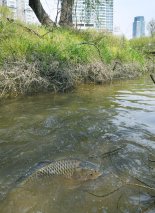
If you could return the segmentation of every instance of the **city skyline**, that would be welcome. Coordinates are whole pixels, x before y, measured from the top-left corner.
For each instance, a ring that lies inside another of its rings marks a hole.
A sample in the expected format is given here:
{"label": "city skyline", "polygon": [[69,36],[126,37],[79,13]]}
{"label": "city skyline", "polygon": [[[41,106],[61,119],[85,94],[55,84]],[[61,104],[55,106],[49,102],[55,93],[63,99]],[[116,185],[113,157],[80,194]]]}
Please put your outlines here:
{"label": "city skyline", "polygon": [[[154,9],[155,7],[155,0],[149,0],[149,2],[148,4],[148,0],[142,0],[144,1],[138,0],[114,0],[113,13],[113,20],[114,34],[121,35],[125,35],[128,39],[132,38],[132,33],[133,21],[134,17],[139,16],[144,16],[145,20],[145,22],[146,28],[148,23],[153,17],[155,19]],[[57,1],[58,0],[47,1],[49,0],[41,0],[46,10],[52,19],[54,20],[55,14],[56,16],[56,11],[53,9],[56,9]],[[119,32],[115,32],[115,29],[117,28]],[[146,33],[147,36],[148,34],[147,29],[145,29]],[[51,13],[50,11],[52,11],[52,15]]]}
{"label": "city skyline", "polygon": [[[134,17],[139,16],[144,16],[146,25],[146,35],[148,35],[147,29],[147,25],[149,21],[153,18],[155,19],[154,10],[155,5],[155,1],[153,0],[149,0],[149,4],[147,0],[142,0],[144,1],[138,0],[114,0],[114,19],[113,17],[114,25],[113,23],[114,29],[114,34],[120,35],[124,35],[128,38],[132,38],[132,26]],[[47,0],[41,0],[42,4],[46,11],[52,19],[53,20],[55,20],[57,8],[57,0],[51,0],[53,1]]]}
{"label": "city skyline", "polygon": [[155,19],[155,15],[154,11],[155,5],[155,0],[142,0],[144,1],[138,0],[114,0],[114,29],[116,29],[120,32],[114,32],[114,34],[125,35],[128,39],[132,38],[132,31],[133,21],[134,17],[139,16],[144,16],[145,20],[145,26],[146,24],[145,32],[146,30],[146,35],[148,35],[147,29],[147,25],[149,21],[153,18]]}

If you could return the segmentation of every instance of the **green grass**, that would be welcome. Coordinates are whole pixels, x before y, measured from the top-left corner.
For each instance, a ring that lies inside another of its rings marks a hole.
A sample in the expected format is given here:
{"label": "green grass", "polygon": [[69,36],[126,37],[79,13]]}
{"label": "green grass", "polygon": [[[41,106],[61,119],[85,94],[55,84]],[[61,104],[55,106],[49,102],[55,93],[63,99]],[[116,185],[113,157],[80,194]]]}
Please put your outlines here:
{"label": "green grass", "polygon": [[40,38],[32,32],[27,31],[23,24],[19,24],[24,26],[18,26],[19,22],[11,23],[5,20],[0,20],[0,63],[3,64],[7,60],[13,60],[17,59],[19,60],[25,58],[28,60],[37,59],[41,58],[45,60],[49,60],[49,56],[59,61],[74,64],[80,63],[85,64],[92,62],[92,60],[98,61],[102,60],[101,59],[98,52],[98,49],[102,58],[105,63],[111,63],[111,61],[119,59],[123,62],[131,62],[135,61],[143,63],[143,55],[141,51],[139,51],[138,40],[135,45],[134,41],[130,42],[123,38],[114,36],[110,34],[105,32],[85,31],[78,31],[70,29],[60,28],[56,28],[49,32],[45,27],[31,25],[26,27],[32,29],[40,35],[47,34],[41,38]]}
{"label": "green grass", "polygon": [[130,40],[130,46],[138,52],[142,54],[146,54],[144,53],[151,51],[155,51],[155,37],[140,37],[142,38],[138,38]]}

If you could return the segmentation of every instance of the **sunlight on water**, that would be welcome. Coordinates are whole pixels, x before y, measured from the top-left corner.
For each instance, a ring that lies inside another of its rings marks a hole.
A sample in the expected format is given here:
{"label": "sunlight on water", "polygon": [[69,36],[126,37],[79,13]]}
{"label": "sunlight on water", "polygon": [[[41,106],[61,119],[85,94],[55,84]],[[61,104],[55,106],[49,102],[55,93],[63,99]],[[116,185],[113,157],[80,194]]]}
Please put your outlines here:
{"label": "sunlight on water", "polygon": [[[67,213],[71,212],[78,213],[134,213],[143,212],[148,213],[155,212],[155,183],[154,179],[155,175],[155,118],[154,114],[155,110],[155,86],[150,79],[143,79],[118,82],[102,86],[86,85],[82,86],[73,92],[66,94],[49,94],[8,100],[0,104],[0,212],[5,213]],[[91,180],[80,183],[68,181],[62,177],[54,177],[44,180],[34,181],[31,185],[27,184],[21,187],[14,183],[21,176],[25,174],[28,169],[38,162],[46,160],[62,159],[64,158],[77,158],[90,161],[99,165],[103,171],[103,175],[94,180]]]}

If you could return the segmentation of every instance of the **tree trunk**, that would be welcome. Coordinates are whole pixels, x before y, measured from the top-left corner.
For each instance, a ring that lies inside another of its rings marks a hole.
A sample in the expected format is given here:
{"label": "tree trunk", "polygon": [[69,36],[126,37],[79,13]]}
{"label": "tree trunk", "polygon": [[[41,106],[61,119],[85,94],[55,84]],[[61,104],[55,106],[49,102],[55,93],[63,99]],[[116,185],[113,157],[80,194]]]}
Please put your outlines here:
{"label": "tree trunk", "polygon": [[59,24],[62,26],[73,26],[72,17],[73,8],[74,0],[62,0],[61,7],[61,11]]}
{"label": "tree trunk", "polygon": [[51,26],[49,27],[54,26],[55,23],[49,18],[48,14],[47,14],[42,6],[41,2],[39,1],[41,0],[34,0],[36,1],[32,0],[29,0],[29,5],[32,9],[37,17],[39,21],[42,25]]}

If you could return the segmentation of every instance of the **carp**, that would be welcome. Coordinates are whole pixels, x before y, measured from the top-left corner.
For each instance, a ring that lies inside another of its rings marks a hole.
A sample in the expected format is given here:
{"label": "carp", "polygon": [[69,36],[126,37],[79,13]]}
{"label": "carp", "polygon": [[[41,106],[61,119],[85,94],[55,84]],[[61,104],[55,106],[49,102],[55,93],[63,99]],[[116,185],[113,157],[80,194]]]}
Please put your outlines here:
{"label": "carp", "polygon": [[98,165],[95,164],[91,162],[77,159],[61,159],[63,160],[52,161],[48,161],[42,162],[38,164],[35,166],[35,170],[33,169],[32,169],[25,174],[27,175],[21,176],[23,177],[19,179],[22,184],[29,182],[32,182],[38,179],[44,178],[45,177],[58,176],[62,176],[68,179],[76,180],[81,181],[93,180],[102,175],[102,173]]}

